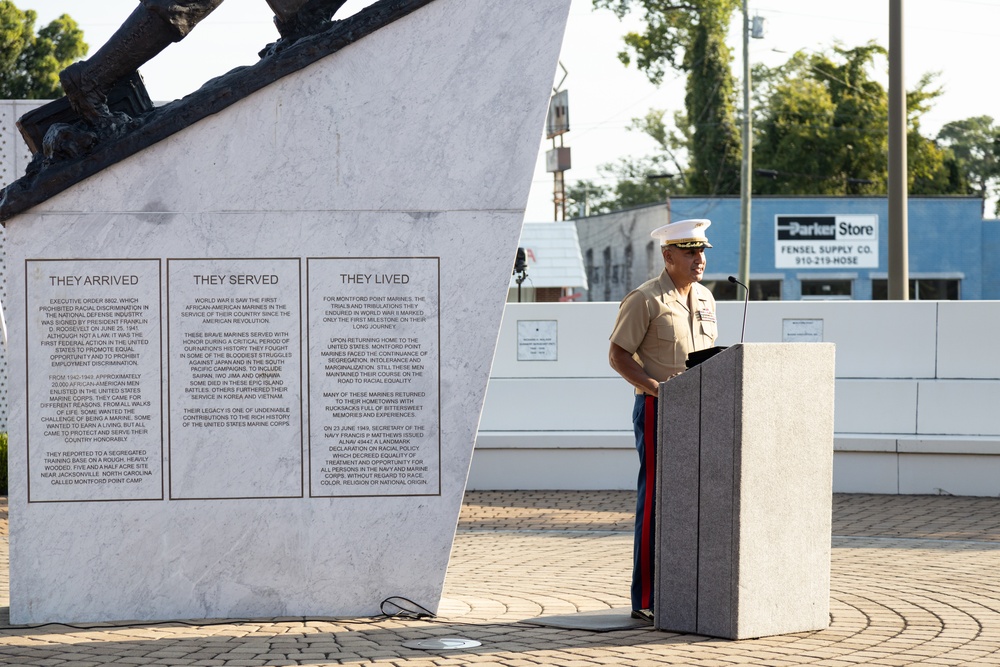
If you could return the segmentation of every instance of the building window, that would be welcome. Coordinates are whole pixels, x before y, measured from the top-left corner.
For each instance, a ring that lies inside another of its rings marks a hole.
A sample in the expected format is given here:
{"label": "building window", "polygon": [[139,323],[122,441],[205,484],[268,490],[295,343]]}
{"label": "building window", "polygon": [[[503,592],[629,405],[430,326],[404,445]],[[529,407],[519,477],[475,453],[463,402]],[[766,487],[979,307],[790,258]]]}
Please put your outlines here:
{"label": "building window", "polygon": [[611,282],[610,278],[612,274],[612,270],[611,247],[605,247],[603,254],[604,265],[605,269],[604,273],[606,278],[604,282],[604,301],[611,301]]}
{"label": "building window", "polygon": [[594,264],[593,249],[587,249],[585,252],[585,268],[588,284],[587,297],[588,301],[593,301],[593,288],[596,283],[596,273]]}
{"label": "building window", "polygon": [[[960,279],[952,279],[920,278],[920,279],[909,279],[909,298],[913,300],[960,300]],[[872,300],[888,300],[888,279],[872,279]]]}
{"label": "building window", "polygon": [[630,290],[632,286],[633,248],[631,243],[625,247],[624,254],[624,262],[622,280],[626,290]]}
{"label": "building window", "polygon": [[806,279],[801,281],[801,299],[806,300],[850,300],[853,296],[853,280],[849,279]]}
{"label": "building window", "polygon": [[[755,280],[751,279],[749,283],[749,299],[756,301],[781,300],[781,294],[782,280],[766,279]],[[742,300],[737,285],[726,280],[706,280],[702,283],[710,290],[717,301],[723,301]]]}
{"label": "building window", "polygon": [[657,264],[656,245],[656,241],[650,241],[646,246],[647,274],[647,279],[651,279],[659,275],[663,268]]}

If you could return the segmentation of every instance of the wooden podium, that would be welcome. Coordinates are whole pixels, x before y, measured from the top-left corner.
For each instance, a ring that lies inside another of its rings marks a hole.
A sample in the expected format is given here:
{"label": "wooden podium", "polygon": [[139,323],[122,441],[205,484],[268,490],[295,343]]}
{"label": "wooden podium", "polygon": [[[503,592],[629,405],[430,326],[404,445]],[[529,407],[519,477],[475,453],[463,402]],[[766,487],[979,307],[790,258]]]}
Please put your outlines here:
{"label": "wooden podium", "polygon": [[829,624],[834,382],[834,345],[830,343],[738,344],[661,385],[659,402],[656,536],[657,540],[654,625],[657,629],[736,639],[823,629]]}

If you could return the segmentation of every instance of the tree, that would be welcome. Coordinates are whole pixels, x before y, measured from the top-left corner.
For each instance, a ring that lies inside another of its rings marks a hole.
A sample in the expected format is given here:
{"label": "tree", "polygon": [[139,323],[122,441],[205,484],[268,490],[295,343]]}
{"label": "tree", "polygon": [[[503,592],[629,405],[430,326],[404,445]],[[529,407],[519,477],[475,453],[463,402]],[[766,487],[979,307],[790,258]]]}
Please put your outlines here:
{"label": "tree", "polygon": [[[653,109],[643,118],[634,118],[628,129],[645,133],[659,145],[659,152],[654,155],[637,158],[621,158],[617,161],[601,165],[597,169],[605,178],[615,182],[613,186],[598,185],[592,181],[579,181],[567,190],[567,195],[575,207],[573,211],[573,217],[580,217],[666,201],[666,197],[687,192],[684,167],[677,154],[686,145],[689,138],[668,129],[663,119],[664,111]],[[683,114],[680,120],[674,120],[678,126],[683,126]]]}
{"label": "tree", "polygon": [[616,210],[653,203],[662,203],[670,196],[678,193],[679,188],[674,182],[674,174],[665,170],[662,158],[658,155],[634,160],[621,159],[617,162],[603,165],[598,168],[599,172],[613,180],[615,184],[611,186],[600,185],[590,180],[579,180],[567,189],[567,196],[571,203],[571,217],[580,217],[610,212]]}
{"label": "tree", "polygon": [[[876,58],[886,56],[886,50],[874,43],[849,49],[835,47],[832,54],[798,52],[784,65],[775,69],[756,68],[758,97],[754,155],[756,170],[753,191],[762,194],[885,194],[887,188],[888,102],[886,89],[870,77]],[[920,133],[920,119],[941,91],[932,87],[934,76],[925,75],[915,89],[907,94],[909,191],[913,194],[947,194],[961,191],[961,182],[951,153]]]}
{"label": "tree", "polygon": [[816,194],[830,194],[846,184],[836,182],[832,176],[838,170],[833,166],[837,161],[830,148],[834,144],[836,105],[823,84],[802,74],[802,54],[797,54],[782,70],[775,72],[756,71],[754,75],[758,82],[758,89],[769,89],[768,102],[755,108],[765,107],[768,111],[755,120],[756,139],[754,149],[754,162],[757,169],[753,192],[763,194],[780,194],[796,192],[812,192]]}
{"label": "tree", "polygon": [[[675,113],[675,131],[668,131],[662,111],[651,111],[645,118],[634,120],[631,129],[641,130],[656,141],[661,151],[654,156],[603,165],[601,172],[618,180],[614,187],[599,187],[587,182],[585,191],[572,190],[574,197],[583,194],[594,212],[662,200],[666,193],[733,194],[738,191],[740,151],[730,68],[731,58],[723,38],[738,5],[737,0],[593,0],[595,6],[611,9],[621,18],[632,10],[644,10],[645,32],[628,34],[619,57],[626,66],[634,62],[654,84],[661,82],[669,66],[688,72],[686,113]],[[825,53],[799,52],[780,68],[755,67],[755,172],[753,191],[762,194],[881,194],[887,192],[888,100],[886,89],[872,77],[876,62],[888,55],[885,49],[872,42],[855,48],[834,47]],[[911,194],[950,194],[967,192],[962,164],[944,140],[935,141],[921,134],[919,121],[942,91],[934,87],[934,75],[925,75],[907,97],[908,186]],[[666,170],[682,175],[661,192],[642,181],[644,174]]]}
{"label": "tree", "polygon": [[[615,182],[614,186],[601,186],[589,180],[579,181],[568,188],[567,195],[574,207],[572,217],[582,217],[652,203],[664,202],[667,197],[686,192],[685,169],[678,155],[690,138],[668,129],[663,119],[665,112],[661,110],[651,110],[643,119],[634,119],[628,129],[632,131],[640,131],[652,138],[658,144],[659,152],[653,155],[639,158],[621,158],[615,162],[602,165],[597,169],[604,177]],[[683,115],[678,114],[682,118],[674,122],[679,127],[684,126]]]}
{"label": "tree", "polygon": [[739,133],[734,112],[734,78],[730,67],[732,58],[725,40],[733,14],[739,6],[739,0],[690,0],[674,2],[667,0],[593,0],[594,7],[611,9],[620,19],[635,9],[644,12],[645,32],[625,35],[626,49],[619,53],[620,60],[627,66],[635,59],[635,64],[655,84],[660,84],[668,68],[679,69],[688,73],[685,101],[688,143],[689,167],[686,175],[688,192],[692,194],[733,194],[739,191],[741,150]]}
{"label": "tree", "polygon": [[[945,124],[938,134],[938,140],[952,152],[958,170],[966,179],[965,192],[978,195],[986,199],[996,197],[1000,184],[1000,128],[994,125],[993,118],[988,116],[978,116]],[[1000,202],[997,202],[995,213],[1000,213]]]}
{"label": "tree", "polygon": [[19,10],[11,0],[0,0],[0,97],[8,99],[46,99],[62,96],[62,91],[58,76],[59,72],[71,63],[87,54],[89,47],[83,40],[83,32],[71,17],[64,14],[35,33],[36,12],[32,10]]}

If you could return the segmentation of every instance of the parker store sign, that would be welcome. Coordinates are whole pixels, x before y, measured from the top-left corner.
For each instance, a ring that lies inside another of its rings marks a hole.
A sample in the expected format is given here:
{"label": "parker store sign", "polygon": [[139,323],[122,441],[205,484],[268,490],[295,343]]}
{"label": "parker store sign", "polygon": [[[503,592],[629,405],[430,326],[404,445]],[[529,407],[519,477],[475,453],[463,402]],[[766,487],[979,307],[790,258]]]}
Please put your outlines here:
{"label": "parker store sign", "polygon": [[877,268],[879,255],[878,236],[878,215],[777,215],[775,229],[775,268],[819,269],[847,267],[856,268]]}

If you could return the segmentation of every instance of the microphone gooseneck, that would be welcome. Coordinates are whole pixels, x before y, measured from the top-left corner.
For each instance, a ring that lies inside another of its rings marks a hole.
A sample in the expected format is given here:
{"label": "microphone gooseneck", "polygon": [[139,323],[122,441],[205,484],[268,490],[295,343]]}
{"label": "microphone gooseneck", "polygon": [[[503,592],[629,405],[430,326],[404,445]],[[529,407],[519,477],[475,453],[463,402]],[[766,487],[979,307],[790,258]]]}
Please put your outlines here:
{"label": "microphone gooseneck", "polygon": [[749,291],[748,287],[733,276],[728,277],[729,282],[740,285],[744,288],[745,298],[743,320],[740,344],[744,343],[748,301],[749,295]]}

